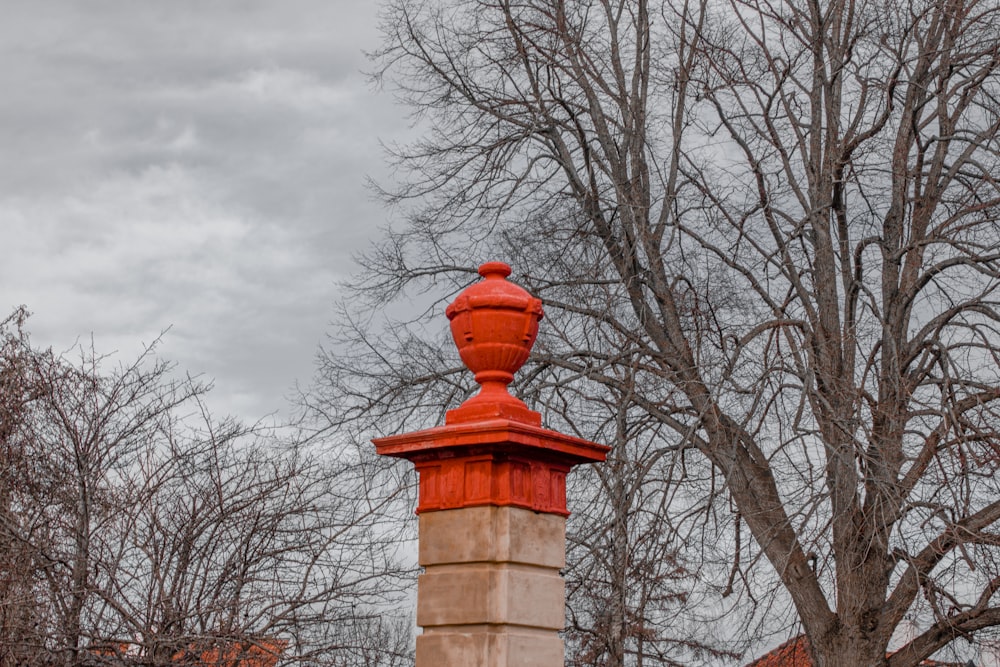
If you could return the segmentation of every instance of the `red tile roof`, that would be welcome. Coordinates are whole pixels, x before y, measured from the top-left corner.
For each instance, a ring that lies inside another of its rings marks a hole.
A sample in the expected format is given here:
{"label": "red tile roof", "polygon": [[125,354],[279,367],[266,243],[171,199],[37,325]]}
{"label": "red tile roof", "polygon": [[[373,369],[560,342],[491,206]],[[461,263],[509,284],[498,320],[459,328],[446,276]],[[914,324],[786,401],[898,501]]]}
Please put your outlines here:
{"label": "red tile roof", "polygon": [[[770,652],[748,664],[744,667],[814,667],[809,653],[809,641],[805,635],[799,635],[776,648]],[[970,663],[952,662],[941,662],[933,660],[927,660],[920,663],[921,667],[966,667]]]}
{"label": "red tile roof", "polygon": [[195,650],[182,651],[172,657],[174,662],[182,662],[196,656],[195,664],[201,667],[274,667],[287,645],[287,641],[277,640],[263,640],[250,645],[240,644],[232,644],[224,648],[213,648],[199,651]]}
{"label": "red tile roof", "polygon": [[[171,658],[172,663],[202,667],[275,667],[287,645],[288,641],[272,639],[264,639],[251,643],[233,643],[225,647],[201,648],[192,647],[175,653]],[[99,647],[92,647],[90,651],[99,656],[117,656],[124,657],[127,665],[130,656],[138,655],[139,646],[125,642],[118,642]]]}
{"label": "red tile roof", "polygon": [[812,667],[812,662],[809,653],[809,645],[808,638],[804,635],[799,635],[776,648],[762,657],[750,663],[745,667]]}

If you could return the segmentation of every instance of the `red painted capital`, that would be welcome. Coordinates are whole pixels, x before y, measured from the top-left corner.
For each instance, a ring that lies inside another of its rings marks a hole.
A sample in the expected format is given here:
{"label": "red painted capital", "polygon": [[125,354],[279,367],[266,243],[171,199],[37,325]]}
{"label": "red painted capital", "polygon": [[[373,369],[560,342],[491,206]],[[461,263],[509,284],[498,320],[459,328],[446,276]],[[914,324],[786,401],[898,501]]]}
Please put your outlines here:
{"label": "red painted capital", "polygon": [[372,440],[379,454],[404,458],[413,462],[420,476],[418,513],[428,511],[483,505],[516,506],[536,511],[567,515],[565,483],[566,475],[574,465],[605,460],[609,447],[540,427],[508,419],[493,419],[455,424]]}
{"label": "red painted capital", "polygon": [[526,362],[537,335],[539,321],[543,316],[541,301],[505,279],[512,272],[509,266],[499,261],[480,265],[479,272],[485,279],[466,288],[446,310],[460,356],[482,388],[477,394],[446,414],[445,426],[372,440],[379,454],[404,458],[413,462],[420,475],[419,512],[483,505],[513,506],[567,516],[565,478],[573,465],[605,460],[609,447],[541,428],[541,416],[506,391],[514,373]]}

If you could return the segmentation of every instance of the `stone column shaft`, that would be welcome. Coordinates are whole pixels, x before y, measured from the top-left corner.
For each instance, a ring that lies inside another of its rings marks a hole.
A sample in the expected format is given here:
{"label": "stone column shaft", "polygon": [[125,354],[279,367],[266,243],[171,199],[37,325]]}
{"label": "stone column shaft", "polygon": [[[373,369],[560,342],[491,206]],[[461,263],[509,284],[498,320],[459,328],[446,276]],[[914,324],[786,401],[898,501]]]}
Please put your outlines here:
{"label": "stone column shaft", "polygon": [[420,517],[420,564],[426,569],[419,579],[417,621],[425,630],[417,639],[417,667],[561,667],[563,663],[563,643],[557,633],[564,625],[564,583],[558,571],[564,566],[565,517],[537,512],[516,507],[482,506],[422,513]]}

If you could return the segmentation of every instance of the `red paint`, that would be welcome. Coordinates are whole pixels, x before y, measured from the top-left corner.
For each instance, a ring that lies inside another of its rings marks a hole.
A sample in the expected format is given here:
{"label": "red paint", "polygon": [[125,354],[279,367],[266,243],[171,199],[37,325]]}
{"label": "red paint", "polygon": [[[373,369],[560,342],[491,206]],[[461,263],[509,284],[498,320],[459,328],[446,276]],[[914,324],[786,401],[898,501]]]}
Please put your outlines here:
{"label": "red paint", "polygon": [[[806,635],[800,635],[781,645],[767,654],[750,663],[744,667],[813,667],[814,664],[810,655],[810,644]],[[964,662],[944,662],[928,659],[919,663],[920,667],[965,667],[970,663]],[[886,658],[890,657],[893,652],[888,652]]]}
{"label": "red paint", "polygon": [[475,379],[481,386],[480,392],[446,415],[447,424],[499,417],[541,425],[541,416],[507,392],[507,386],[513,379],[513,375],[526,361],[537,336],[539,320],[543,317],[542,302],[520,287],[504,279],[512,272],[509,266],[499,261],[481,265],[478,272],[486,279],[465,289],[446,310],[452,335],[464,363],[475,375]]}
{"label": "red paint", "polygon": [[543,315],[541,301],[505,279],[512,272],[507,264],[493,262],[481,265],[479,273],[486,279],[465,289],[447,309],[452,334],[464,363],[473,371],[482,390],[446,416],[445,426],[373,440],[379,454],[404,458],[413,462],[420,475],[419,512],[485,505],[512,506],[567,516],[565,478],[573,465],[605,460],[609,447],[541,428],[541,416],[506,391],[514,373],[527,361]]}
{"label": "red paint", "polygon": [[418,512],[482,505],[513,506],[567,516],[565,478],[573,465],[604,460],[609,447],[536,426],[508,419],[493,419],[448,425],[411,433],[373,440],[379,454],[404,458],[413,461],[420,476]]}
{"label": "red paint", "polygon": [[812,667],[813,663],[809,654],[809,645],[808,638],[804,635],[800,635],[786,642],[762,657],[750,663],[745,667]]}

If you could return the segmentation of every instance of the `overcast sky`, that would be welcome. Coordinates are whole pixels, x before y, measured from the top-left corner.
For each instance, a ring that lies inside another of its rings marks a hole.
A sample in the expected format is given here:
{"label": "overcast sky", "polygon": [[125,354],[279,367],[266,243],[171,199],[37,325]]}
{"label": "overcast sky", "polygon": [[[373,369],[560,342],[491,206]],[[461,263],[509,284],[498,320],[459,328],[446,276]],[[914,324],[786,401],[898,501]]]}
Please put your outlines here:
{"label": "overcast sky", "polygon": [[21,303],[34,313],[28,325],[36,343],[62,350],[93,335],[98,350],[131,356],[169,326],[160,354],[186,370],[216,380],[209,406],[250,419],[281,409],[295,381],[309,382],[314,354],[333,314],[337,280],[352,272],[351,254],[376,235],[387,215],[364,188],[364,177],[384,173],[378,140],[402,136],[407,125],[389,94],[375,92],[361,71],[368,67],[362,51],[377,48],[376,3],[356,0],[145,0],[0,0],[0,233],[0,307],[4,315]]}

